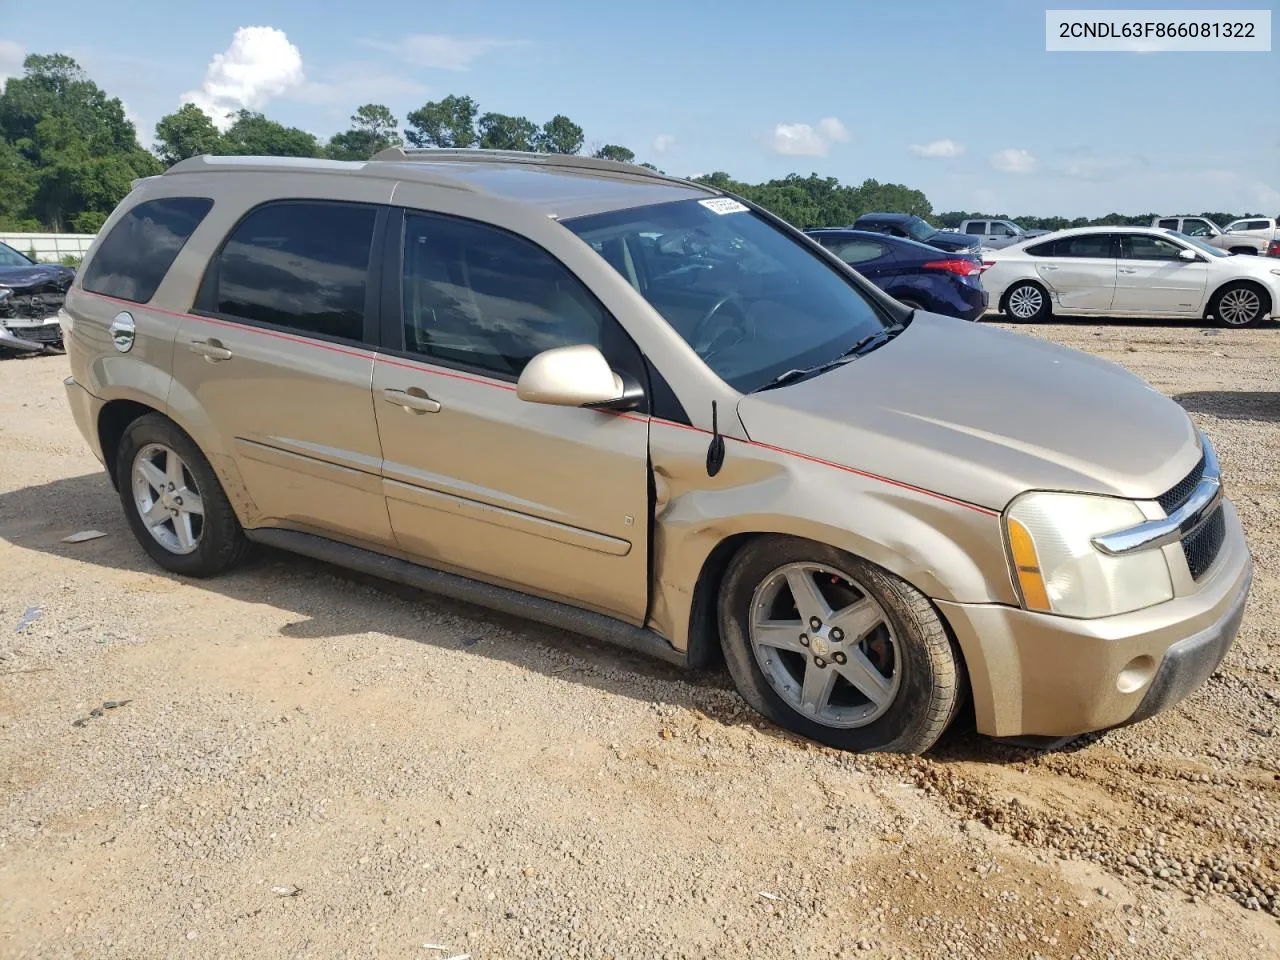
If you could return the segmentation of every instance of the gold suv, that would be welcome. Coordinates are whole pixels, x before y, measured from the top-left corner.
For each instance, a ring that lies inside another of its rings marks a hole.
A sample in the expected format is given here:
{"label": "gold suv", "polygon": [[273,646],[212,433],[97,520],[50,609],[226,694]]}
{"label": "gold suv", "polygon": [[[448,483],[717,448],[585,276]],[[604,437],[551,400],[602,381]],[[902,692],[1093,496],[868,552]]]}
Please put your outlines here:
{"label": "gold suv", "polygon": [[970,697],[978,730],[994,736],[1057,738],[1140,720],[1184,697],[1214,670],[1235,636],[1252,575],[1248,548],[1210,446],[1179,407],[1115,365],[1044,342],[903,307],[812,241],[763,210],[714,189],[624,164],[575,157],[395,148],[363,163],[248,157],[193,158],[138,184],[102,228],[67,298],[62,323],[73,375],[65,384],[75,420],[112,479],[139,543],[162,568],[196,578],[223,572],[260,542],[562,627],[697,668],[722,655],[744,699],[772,721],[830,745],[855,750],[926,751]]}

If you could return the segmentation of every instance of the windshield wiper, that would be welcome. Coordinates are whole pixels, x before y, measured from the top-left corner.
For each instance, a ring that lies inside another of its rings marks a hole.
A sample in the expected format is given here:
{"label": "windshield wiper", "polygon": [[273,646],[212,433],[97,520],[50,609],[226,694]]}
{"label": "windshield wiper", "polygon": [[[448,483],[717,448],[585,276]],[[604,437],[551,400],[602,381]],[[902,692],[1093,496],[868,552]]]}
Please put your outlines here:
{"label": "windshield wiper", "polygon": [[807,368],[794,368],[787,370],[752,392],[757,392],[778,387],[810,377],[842,365],[871,351],[866,349],[874,343],[878,346],[894,337],[905,328],[902,324],[895,324],[876,331],[861,338],[840,355],[832,360]]}

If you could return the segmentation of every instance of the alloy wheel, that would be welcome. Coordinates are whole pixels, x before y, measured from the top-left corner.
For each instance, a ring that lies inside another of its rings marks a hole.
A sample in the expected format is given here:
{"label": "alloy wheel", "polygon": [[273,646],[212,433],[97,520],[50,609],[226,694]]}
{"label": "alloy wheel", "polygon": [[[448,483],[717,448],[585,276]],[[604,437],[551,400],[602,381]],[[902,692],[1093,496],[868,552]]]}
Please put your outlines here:
{"label": "alloy wheel", "polygon": [[866,726],[882,716],[893,703],[902,680],[897,640],[882,606],[846,572],[815,563],[791,563],[775,569],[759,584],[752,597],[749,630],[751,648],[765,679],[789,707],[823,725],[846,729]]}
{"label": "alloy wheel", "polygon": [[131,473],[131,487],[138,514],[149,533],[165,550],[178,555],[190,554],[198,548],[204,528],[204,508],[198,487],[190,470],[177,453],[164,444],[152,443],[142,448],[135,457]]}
{"label": "alloy wheel", "polygon": [[1262,308],[1261,299],[1255,291],[1246,287],[1239,287],[1226,292],[1219,301],[1218,308],[1222,322],[1229,325],[1247,325],[1257,318]]}
{"label": "alloy wheel", "polygon": [[1018,286],[1011,294],[1008,303],[1009,312],[1018,319],[1026,320],[1035,317],[1042,310],[1044,303],[1044,297],[1039,288],[1029,285]]}

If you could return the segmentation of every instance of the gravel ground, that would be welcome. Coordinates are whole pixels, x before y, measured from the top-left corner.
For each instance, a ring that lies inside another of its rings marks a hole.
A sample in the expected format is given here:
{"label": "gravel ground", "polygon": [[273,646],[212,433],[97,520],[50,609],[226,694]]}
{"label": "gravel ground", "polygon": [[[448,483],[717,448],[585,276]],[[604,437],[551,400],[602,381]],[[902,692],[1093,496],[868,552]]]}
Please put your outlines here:
{"label": "gravel ground", "polygon": [[[1120,361],[1181,402],[1213,436],[1257,561],[1256,583],[1238,643],[1206,687],[1170,713],[1051,753],[1020,751],[958,730],[927,759],[849,756],[803,743],[756,719],[719,674],[695,677],[557,632],[269,552],[219,581],[189,582],[152,567],[128,532],[112,489],[75,430],[61,392],[66,360],[55,357],[0,362],[0,957],[10,957],[550,957],[786,957],[1187,958],[1280,956],[1280,735],[1280,642],[1276,634],[1280,577],[1280,329],[1216,332],[1188,325],[1062,323],[1020,329]],[[61,538],[91,527],[107,536],[73,545]]]}

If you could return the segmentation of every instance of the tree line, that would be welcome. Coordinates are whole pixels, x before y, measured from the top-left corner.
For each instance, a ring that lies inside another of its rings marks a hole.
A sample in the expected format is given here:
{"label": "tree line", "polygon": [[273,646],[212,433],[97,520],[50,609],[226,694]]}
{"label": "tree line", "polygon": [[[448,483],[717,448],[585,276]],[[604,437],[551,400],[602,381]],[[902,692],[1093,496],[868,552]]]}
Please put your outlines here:
{"label": "tree line", "polygon": [[[310,132],[277,122],[256,111],[239,110],[224,131],[199,107],[189,103],[158,120],[152,151],[143,148],[119,98],[108,96],[70,56],[32,54],[25,58],[23,76],[8,79],[0,96],[0,229],[9,232],[96,232],[136,178],[159,174],[170,165],[196,155],[264,155],[363,160],[388,147],[407,145],[424,148],[495,149],[575,154],[635,164],[636,153],[624,145],[596,142],[587,147],[583,128],[561,113],[540,124],[526,117],[483,111],[470,96],[449,95],[406,114],[404,126],[385,104],[364,104],[351,116],[350,127],[323,142]],[[869,211],[905,212],[931,218],[933,209],[922,191],[869,178],[855,187],[830,177],[792,175],[755,184],[736,181],[727,172],[718,171],[695,179],[745,197],[799,227],[847,225]],[[961,220],[992,217],[1014,219],[1026,228],[1060,229],[1073,226],[1150,223],[1155,214],[1132,216],[1113,214],[1101,218],[1017,217],[951,210],[934,217],[937,226],[955,227]],[[1205,215],[1223,224],[1235,216],[1215,212]]]}

